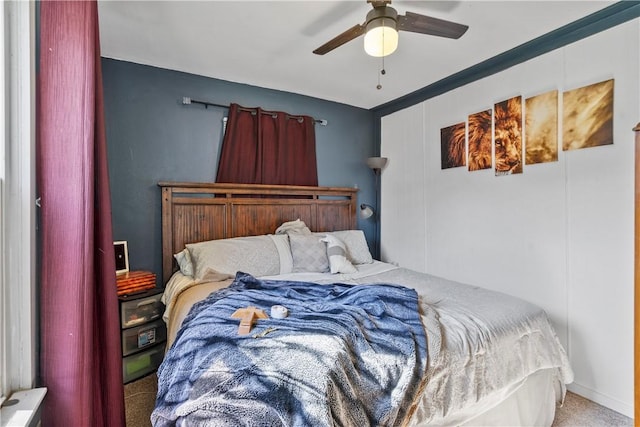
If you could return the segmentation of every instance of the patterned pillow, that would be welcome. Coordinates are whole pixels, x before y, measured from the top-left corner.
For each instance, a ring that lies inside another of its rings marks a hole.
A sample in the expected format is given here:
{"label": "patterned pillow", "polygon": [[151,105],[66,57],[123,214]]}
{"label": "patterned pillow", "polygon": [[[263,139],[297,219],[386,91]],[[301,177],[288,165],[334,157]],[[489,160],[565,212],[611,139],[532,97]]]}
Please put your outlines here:
{"label": "patterned pillow", "polygon": [[321,240],[327,243],[327,254],[330,266],[330,270],[332,274],[341,273],[354,273],[358,271],[346,257],[346,249],[344,243],[336,237],[332,235],[328,235]]}
{"label": "patterned pillow", "polygon": [[329,271],[329,262],[327,256],[327,250],[325,244],[318,235],[308,234],[289,234],[289,238],[293,262],[293,272],[325,272]]}

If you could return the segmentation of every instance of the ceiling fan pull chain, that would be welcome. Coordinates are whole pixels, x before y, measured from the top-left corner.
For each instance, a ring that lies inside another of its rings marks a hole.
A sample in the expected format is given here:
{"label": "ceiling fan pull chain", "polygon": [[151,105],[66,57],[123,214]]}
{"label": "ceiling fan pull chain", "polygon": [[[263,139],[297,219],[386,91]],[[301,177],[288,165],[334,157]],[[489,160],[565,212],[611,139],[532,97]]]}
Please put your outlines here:
{"label": "ceiling fan pull chain", "polygon": [[382,87],[382,86],[380,82],[380,75],[385,75],[386,73],[384,62],[384,57],[385,56],[381,57],[382,63],[382,68],[378,76],[378,83],[376,87],[379,91]]}
{"label": "ceiling fan pull chain", "polygon": [[[377,87],[376,85],[377,90],[381,90],[382,86],[380,82],[381,78],[380,79],[380,75],[384,75],[386,74],[385,67],[385,56],[384,54],[381,56],[382,66],[379,76],[378,74],[378,82]],[[384,45],[384,31],[382,34],[382,41],[383,47]],[[384,47],[383,48],[384,51]]]}

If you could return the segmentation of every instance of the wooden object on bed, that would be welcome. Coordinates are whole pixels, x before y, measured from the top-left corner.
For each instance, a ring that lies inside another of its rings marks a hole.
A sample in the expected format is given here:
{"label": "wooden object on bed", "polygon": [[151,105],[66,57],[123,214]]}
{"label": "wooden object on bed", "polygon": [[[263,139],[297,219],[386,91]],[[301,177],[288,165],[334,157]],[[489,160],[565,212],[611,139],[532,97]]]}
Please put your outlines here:
{"label": "wooden object on bed", "polygon": [[240,324],[238,330],[238,335],[245,335],[249,333],[255,320],[260,319],[267,319],[268,315],[262,310],[254,306],[249,306],[237,310],[232,314],[231,318],[240,318]]}
{"label": "wooden object on bed", "polygon": [[163,283],[166,283],[177,268],[173,255],[184,249],[185,244],[217,239],[268,234],[273,234],[278,226],[287,221],[302,219],[312,231],[330,231],[355,229],[357,225],[357,188],[246,184],[158,182],[162,190],[162,233]]}

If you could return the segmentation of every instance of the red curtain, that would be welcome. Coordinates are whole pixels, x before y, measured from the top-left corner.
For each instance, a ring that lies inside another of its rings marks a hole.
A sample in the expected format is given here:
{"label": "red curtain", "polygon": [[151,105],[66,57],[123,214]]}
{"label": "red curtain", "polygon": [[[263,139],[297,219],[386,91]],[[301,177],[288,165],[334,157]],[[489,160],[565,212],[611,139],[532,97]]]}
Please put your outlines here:
{"label": "red curtain", "polygon": [[41,344],[40,374],[42,385],[48,388],[42,416],[43,426],[119,427],[125,424],[119,323],[107,164],[97,7],[96,1],[41,1],[40,6],[40,65],[38,79],[38,104],[37,179],[41,202],[40,314]]}
{"label": "red curtain", "polygon": [[318,186],[314,119],[307,116],[292,116],[282,112],[270,112],[257,108],[247,109],[231,103],[216,179],[217,182],[266,184],[280,184]]}

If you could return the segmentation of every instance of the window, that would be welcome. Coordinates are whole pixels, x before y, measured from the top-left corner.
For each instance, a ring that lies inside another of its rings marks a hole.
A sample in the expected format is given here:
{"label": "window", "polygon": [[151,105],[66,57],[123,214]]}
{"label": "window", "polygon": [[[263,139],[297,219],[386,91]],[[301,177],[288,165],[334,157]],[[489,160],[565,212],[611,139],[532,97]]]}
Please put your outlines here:
{"label": "window", "polygon": [[6,350],[4,325],[8,324],[5,314],[4,307],[6,303],[5,280],[6,271],[5,258],[5,247],[4,228],[5,230],[4,213],[6,204],[4,194],[7,155],[8,149],[6,145],[5,104],[5,73],[6,61],[7,56],[4,48],[5,44],[5,30],[4,9],[0,15],[0,50],[2,50],[0,72],[0,110],[0,152],[1,155],[0,160],[0,405],[5,400],[8,392],[6,360]]}
{"label": "window", "polygon": [[5,399],[12,391],[34,387],[36,359],[35,349],[36,339],[35,234],[35,100],[35,2],[10,1],[0,3],[0,47],[2,51],[0,71],[0,273],[0,397]]}

